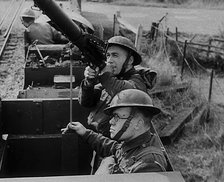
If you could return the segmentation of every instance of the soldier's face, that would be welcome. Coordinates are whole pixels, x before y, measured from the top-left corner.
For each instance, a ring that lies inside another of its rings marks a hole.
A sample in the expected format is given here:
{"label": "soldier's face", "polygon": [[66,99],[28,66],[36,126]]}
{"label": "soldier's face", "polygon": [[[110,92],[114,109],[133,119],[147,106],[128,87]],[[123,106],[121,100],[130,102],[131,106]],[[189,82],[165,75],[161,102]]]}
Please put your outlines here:
{"label": "soldier's face", "polygon": [[[124,107],[116,109],[113,113],[113,117],[110,121],[110,135],[112,139],[114,138],[116,134],[120,131],[128,117],[129,117],[131,112],[131,108],[129,107]],[[132,139],[132,138],[134,135],[134,131],[132,129],[132,119],[129,126],[127,129],[122,135],[119,140],[123,140],[126,141]]]}
{"label": "soldier's face", "polygon": [[126,59],[128,54],[127,51],[118,46],[114,45],[113,45],[108,48],[106,56],[107,56],[107,65],[111,66],[114,75],[118,75],[119,74]]}

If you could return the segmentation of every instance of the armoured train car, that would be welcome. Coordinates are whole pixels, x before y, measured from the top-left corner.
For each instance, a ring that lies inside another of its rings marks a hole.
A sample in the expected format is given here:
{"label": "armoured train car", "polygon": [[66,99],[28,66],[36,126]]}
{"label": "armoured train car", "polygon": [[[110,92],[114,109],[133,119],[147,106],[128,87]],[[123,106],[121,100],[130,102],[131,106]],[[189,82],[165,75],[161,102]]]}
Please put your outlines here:
{"label": "armoured train car", "polygon": [[[38,44],[38,40],[34,41],[32,44],[28,44],[27,37],[27,33],[25,30],[24,35],[25,58],[24,81],[24,86],[23,90],[18,93],[18,98],[41,97],[66,97],[65,92],[66,93],[69,87],[69,83],[70,79],[69,76],[71,72],[70,67],[71,60],[72,62],[73,86],[74,88],[80,85],[81,80],[84,78],[83,73],[85,68],[87,64],[84,57],[76,46],[71,47],[71,44],[54,44],[44,45]],[[94,27],[88,20],[78,13],[66,9],[66,14],[82,31],[90,34],[94,34]],[[39,23],[49,23],[53,27],[59,31],[61,31],[59,27],[46,15],[41,13],[35,21]],[[41,12],[39,12],[36,8],[37,14]],[[62,3],[60,7],[62,9]]]}
{"label": "armoured train car", "polygon": [[[24,90],[20,92],[17,99],[9,99],[1,100],[0,105],[0,130],[1,134],[0,145],[0,181],[49,181],[78,181],[82,182],[99,181],[137,181],[182,182],[184,180],[180,172],[174,170],[162,143],[161,146],[167,159],[169,166],[167,172],[159,173],[126,174],[102,175],[91,175],[91,161],[93,152],[85,142],[75,133],[61,134],[61,129],[65,127],[70,120],[78,121],[87,127],[87,118],[89,110],[79,105],[77,95],[79,89],[78,86],[82,78],[83,72],[86,62],[86,57],[93,64],[100,67],[104,65],[102,51],[103,43],[91,35],[81,32],[78,26],[71,21],[61,10],[53,0],[34,0],[35,4],[46,13],[51,20],[58,25],[63,32],[76,47],[69,48],[64,45],[41,46],[33,45],[29,48],[29,56],[26,61],[25,74]],[[70,90],[68,84],[68,75],[70,74]],[[153,127],[151,132],[156,133],[156,131]],[[71,27],[68,29],[63,29],[63,27]],[[57,14],[52,13],[57,11]],[[71,61],[73,66],[71,67]]]}
{"label": "armoured train car", "polygon": [[[107,176],[95,175],[90,177],[91,171],[91,161],[93,152],[89,146],[75,133],[61,134],[61,129],[66,126],[70,119],[70,98],[26,98],[24,99],[7,99],[1,101],[0,121],[1,125],[0,154],[0,181],[66,181],[112,181],[116,180],[121,181],[147,181],[170,182],[185,182],[180,172],[175,171],[162,143],[160,143],[167,160],[168,166],[167,172],[157,173],[129,174],[115,174]],[[80,106],[76,97],[72,99],[72,120],[81,122],[81,123],[88,128],[86,122],[89,112],[89,110]],[[159,137],[154,128],[153,127],[151,132],[156,134]]]}
{"label": "armoured train car", "polygon": [[75,95],[73,96],[77,96],[78,88],[81,82],[84,77],[83,71],[87,65],[84,61],[82,56],[76,48],[72,48],[72,51],[67,45],[59,44],[51,45],[31,45],[28,49],[25,63],[24,74],[24,86],[23,90],[18,93],[18,98],[24,98],[49,97],[62,98],[67,97],[70,95],[65,93],[69,91],[70,83],[71,63],[72,65],[72,85]]}
{"label": "armoured train car", "polygon": [[[37,98],[35,99],[25,99],[3,100],[1,102],[1,133],[2,137],[0,141],[0,181],[74,181],[112,181],[116,180],[121,181],[144,181],[175,182],[180,182],[184,181],[179,171],[174,171],[170,162],[167,157],[167,159],[170,165],[167,172],[159,173],[125,174],[115,174],[106,176],[102,175],[90,175],[91,169],[91,165],[92,151],[87,144],[83,142],[81,138],[76,133],[62,134],[60,133],[61,128],[65,127],[69,120],[69,99],[52,98],[48,99],[44,98]],[[73,101],[73,120],[82,122],[86,127],[86,119],[89,113],[87,109],[82,108],[78,103],[76,97]],[[164,150],[165,155],[167,155]]]}
{"label": "armoured train car", "polygon": [[[66,21],[60,17],[61,13],[57,15],[57,11],[53,10],[51,16],[57,16],[57,24],[49,18],[49,16],[36,7],[32,6],[32,9],[36,10],[36,14],[39,14],[38,18],[34,21],[41,23],[48,23],[56,29],[61,32],[69,35],[68,39],[72,39],[73,46],[71,49],[70,44],[58,44],[42,45],[38,44],[38,40],[29,45],[28,46],[26,31],[24,34],[25,59],[24,80],[24,85],[23,90],[18,93],[18,98],[33,98],[40,97],[51,98],[58,97],[63,98],[69,96],[68,89],[70,86],[70,76],[71,71],[70,67],[70,63],[72,60],[73,92],[74,92],[73,96],[77,96],[78,88],[82,79],[84,78],[83,72],[88,63],[89,56],[82,53],[75,45],[74,41],[77,35],[79,36],[81,30],[83,34],[86,34],[98,37],[100,33],[99,26],[102,26],[102,24],[99,25],[99,17],[106,19],[102,15],[98,13],[94,15],[90,12],[82,12],[80,13],[63,8],[67,6],[62,4],[67,2],[65,1],[55,4],[58,8],[59,12],[63,12],[63,16],[68,18]],[[113,26],[108,24],[104,28],[103,35],[105,39],[112,36],[112,32],[108,31],[108,26]],[[74,23],[75,28],[73,31],[70,23]],[[105,47],[104,41],[100,43]],[[85,42],[81,44],[84,46]],[[50,7],[51,10],[54,9]]]}

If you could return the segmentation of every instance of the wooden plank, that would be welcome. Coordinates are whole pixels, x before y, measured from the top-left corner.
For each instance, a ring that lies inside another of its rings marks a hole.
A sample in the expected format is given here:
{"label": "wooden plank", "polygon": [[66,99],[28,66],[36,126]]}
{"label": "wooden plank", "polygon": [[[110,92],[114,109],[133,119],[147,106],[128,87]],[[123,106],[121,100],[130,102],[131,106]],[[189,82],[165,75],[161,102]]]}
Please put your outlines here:
{"label": "wooden plank", "polygon": [[171,123],[168,124],[163,130],[159,132],[159,135],[164,145],[166,145],[172,143],[177,137],[184,127],[184,126],[186,115],[189,115],[190,111],[191,110],[189,110],[182,112],[181,115],[179,115],[172,120]]}
{"label": "wooden plank", "polygon": [[119,24],[116,13],[114,16],[113,32],[113,36],[115,36],[119,35]]}
{"label": "wooden plank", "polygon": [[[56,89],[52,87],[35,87],[35,88],[19,91],[19,93],[17,97],[18,98],[22,99],[23,98],[69,98],[70,96],[70,89]],[[79,97],[78,96],[79,90],[80,89],[74,88],[72,93],[72,97],[75,98]]]}
{"label": "wooden plank", "polygon": [[156,87],[152,90],[148,90],[148,94],[151,95],[158,95],[165,92],[174,91],[182,91],[188,88],[190,85],[189,83],[180,83],[182,84],[178,84],[173,86],[160,86]]}
{"label": "wooden plank", "polygon": [[141,24],[138,26],[138,30],[136,36],[135,42],[135,46],[138,52],[139,50],[140,52],[142,38],[143,30],[143,28]]}
{"label": "wooden plank", "polygon": [[159,135],[164,145],[165,144],[169,144],[175,141],[179,135],[180,133],[183,129],[185,124],[194,118],[195,116],[199,111],[202,108],[203,104],[200,104],[200,105],[190,109],[188,109],[182,112],[176,117],[172,120],[170,124],[166,126],[163,130],[159,132]]}
{"label": "wooden plank", "polygon": [[[196,43],[190,42],[187,44],[191,46],[191,48],[195,48],[200,50],[203,51],[207,51],[207,48],[206,50],[202,48],[194,47],[196,46],[205,47],[203,48],[208,47],[218,49],[221,51],[224,50],[224,48],[216,46],[210,44]],[[178,43],[184,44],[184,42],[182,41],[178,41]],[[221,53],[219,52],[217,52],[213,51],[213,52],[217,53]],[[210,51],[212,51],[211,49]]]}
{"label": "wooden plank", "polygon": [[[37,45],[38,49],[41,51],[52,51],[56,52],[59,51],[63,51],[63,50],[65,46],[65,44],[49,44],[47,45]],[[36,47],[32,47],[31,46],[30,51],[36,51],[37,50]]]}
{"label": "wooden plank", "polygon": [[[54,78],[54,84],[55,88],[70,88],[71,76],[69,75],[55,75]],[[75,78],[73,74],[72,79],[72,86],[74,89],[75,85]]]}
{"label": "wooden plank", "polygon": [[60,176],[40,177],[18,178],[8,178],[0,179],[1,182],[44,182],[62,182],[60,181],[73,182],[75,181],[80,182],[97,182],[95,181],[102,182],[112,182],[116,181],[127,182],[137,182],[135,181],[143,182],[141,181],[153,182],[157,181],[162,182],[183,182],[185,181],[183,177],[180,172],[174,171],[176,172],[165,172],[155,173],[151,172],[147,173],[141,173],[135,174],[137,173],[125,174],[117,174],[109,175],[111,174],[105,175],[92,175],[64,176]]}
{"label": "wooden plank", "polygon": [[212,38],[213,41],[224,42],[224,39]]}

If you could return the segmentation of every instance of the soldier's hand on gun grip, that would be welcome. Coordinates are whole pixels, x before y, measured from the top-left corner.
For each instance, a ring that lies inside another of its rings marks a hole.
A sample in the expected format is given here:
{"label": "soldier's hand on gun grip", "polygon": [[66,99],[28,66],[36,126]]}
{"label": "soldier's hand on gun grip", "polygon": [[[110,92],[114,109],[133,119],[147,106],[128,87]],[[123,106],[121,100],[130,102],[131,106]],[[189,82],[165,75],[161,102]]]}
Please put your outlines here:
{"label": "soldier's hand on gun grip", "polygon": [[89,66],[88,65],[85,69],[84,73],[84,77],[87,79],[92,79],[96,78],[99,72],[99,68],[97,66],[96,69],[94,69]]}
{"label": "soldier's hand on gun grip", "polygon": [[99,72],[99,68],[97,67],[94,69],[89,66],[88,66],[85,68],[84,75],[86,82],[86,84],[90,86],[95,84],[96,78],[98,76]]}

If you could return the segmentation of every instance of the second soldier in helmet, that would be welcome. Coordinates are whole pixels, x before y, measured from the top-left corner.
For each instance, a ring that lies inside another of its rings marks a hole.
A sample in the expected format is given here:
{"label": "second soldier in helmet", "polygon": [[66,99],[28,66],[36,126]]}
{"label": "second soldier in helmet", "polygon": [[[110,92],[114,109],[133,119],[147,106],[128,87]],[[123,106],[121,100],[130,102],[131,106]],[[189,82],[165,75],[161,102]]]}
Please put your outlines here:
{"label": "second soldier in helmet", "polygon": [[105,109],[105,113],[111,116],[109,123],[110,125],[110,135],[113,140],[96,133],[91,130],[87,129],[79,122],[73,122],[69,123],[65,131],[70,129],[73,130],[83,138],[94,150],[99,155],[104,158],[95,174],[103,174],[126,173],[151,172],[159,172],[166,171],[167,167],[167,162],[162,150],[159,138],[151,127],[152,126],[151,121],[154,115],[158,114],[161,110],[158,108],[153,106],[150,96],[145,92],[135,89],[127,89],[118,93],[112,100],[109,107]]}

